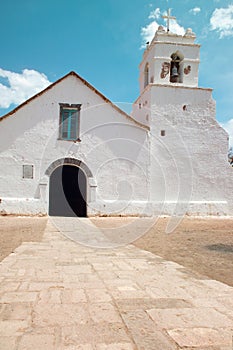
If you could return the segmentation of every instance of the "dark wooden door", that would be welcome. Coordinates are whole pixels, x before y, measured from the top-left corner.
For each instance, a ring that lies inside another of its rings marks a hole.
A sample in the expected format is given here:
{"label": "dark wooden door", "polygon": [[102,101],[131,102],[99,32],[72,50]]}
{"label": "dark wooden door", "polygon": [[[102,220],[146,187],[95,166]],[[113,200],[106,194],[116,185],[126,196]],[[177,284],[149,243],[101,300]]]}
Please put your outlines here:
{"label": "dark wooden door", "polygon": [[87,213],[86,204],[86,177],[83,171],[79,167],[70,165],[66,165],[58,167],[54,170],[50,177],[49,204],[49,215],[53,216],[76,217],[74,216],[82,217],[86,217]]}

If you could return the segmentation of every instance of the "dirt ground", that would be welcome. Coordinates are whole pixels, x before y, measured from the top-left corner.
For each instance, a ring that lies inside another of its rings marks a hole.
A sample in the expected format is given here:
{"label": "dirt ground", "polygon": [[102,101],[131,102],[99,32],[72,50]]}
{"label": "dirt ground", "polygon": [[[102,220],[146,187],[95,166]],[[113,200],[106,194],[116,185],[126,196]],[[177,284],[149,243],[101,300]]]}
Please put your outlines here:
{"label": "dirt ground", "polygon": [[25,217],[4,216],[0,217],[0,261],[1,261],[18,247],[23,242],[38,242],[42,240],[45,228],[48,218],[44,217]]}
{"label": "dirt ground", "polygon": [[173,233],[165,234],[165,228],[168,222],[168,218],[160,218],[156,225],[145,235],[133,243],[138,247],[142,248],[162,257],[167,260],[171,260],[191,269],[191,270],[227,284],[233,287],[233,219],[213,218],[199,219],[189,218],[185,218]]}
{"label": "dirt ground", "polygon": [[[215,218],[200,219],[189,218],[185,218],[173,233],[168,234],[164,232],[169,219],[167,218],[160,218],[156,224],[143,236],[134,242],[136,246],[154,253],[162,257],[167,260],[171,260],[191,269],[193,271],[233,286],[233,219]],[[10,254],[18,246],[23,242],[28,241],[41,241],[48,218],[44,217],[38,218],[8,217],[0,217],[0,261]],[[108,225],[110,219],[113,224],[114,219],[103,218],[98,221]],[[121,218],[116,218],[117,225],[119,225]]]}

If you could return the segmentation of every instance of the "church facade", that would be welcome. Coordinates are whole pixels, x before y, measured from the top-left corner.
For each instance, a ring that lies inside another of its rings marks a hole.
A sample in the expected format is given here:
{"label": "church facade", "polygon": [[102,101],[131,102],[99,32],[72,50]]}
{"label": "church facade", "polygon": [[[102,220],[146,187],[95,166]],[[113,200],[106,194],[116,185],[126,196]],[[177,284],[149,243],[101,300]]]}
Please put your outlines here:
{"label": "church facade", "polygon": [[233,206],[231,195],[232,169],[227,162],[228,135],[217,122],[215,116],[215,103],[212,97],[212,90],[198,87],[199,45],[195,43],[195,35],[189,28],[183,36],[174,34],[159,27],[153,39],[144,52],[140,68],[140,95],[133,105],[133,109],[130,115],[121,110],[75,72],[71,72],[0,119],[0,214],[7,214],[69,216],[81,216],[107,215],[119,216],[126,215],[141,216],[164,215],[231,215]]}

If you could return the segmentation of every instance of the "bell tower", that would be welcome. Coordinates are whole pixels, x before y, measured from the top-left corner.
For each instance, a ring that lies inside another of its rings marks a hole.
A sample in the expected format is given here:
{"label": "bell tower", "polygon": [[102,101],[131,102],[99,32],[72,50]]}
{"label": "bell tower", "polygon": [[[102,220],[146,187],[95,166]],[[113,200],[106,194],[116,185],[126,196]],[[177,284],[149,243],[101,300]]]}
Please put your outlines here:
{"label": "bell tower", "polygon": [[161,85],[182,84],[183,86],[198,87],[198,82],[199,52],[201,46],[194,42],[196,37],[190,28],[186,30],[186,32],[183,36],[175,34],[165,30],[161,25],[156,32],[155,35],[150,44],[147,44],[146,50],[144,52],[142,61],[140,65],[140,92],[141,94],[148,84],[163,84]]}
{"label": "bell tower", "polygon": [[169,25],[170,19],[174,19],[168,10],[168,15],[164,16],[167,20],[167,29],[159,26],[151,42],[147,44],[139,68],[139,74],[140,94],[133,106],[132,117],[143,124],[149,126],[150,154],[150,199],[154,214],[163,209],[163,213],[179,215],[183,213],[218,213],[222,210],[226,211],[228,194],[220,184],[225,178],[221,176],[221,181],[215,181],[217,169],[228,177],[229,170],[227,161],[228,135],[216,121],[215,112],[215,102],[212,96],[212,89],[199,87],[198,83],[199,57],[200,45],[195,43],[195,35],[189,27],[181,36],[171,32]]}
{"label": "bell tower", "polygon": [[[148,42],[139,67],[139,79],[140,95],[133,105],[133,109],[132,116],[137,120],[148,125],[150,124],[152,106],[158,104],[158,91],[163,91],[163,95],[168,97],[172,91],[173,96],[175,92],[174,88],[178,88],[176,93],[182,95],[185,89],[195,88],[198,89],[198,74],[200,59],[200,45],[195,42],[196,36],[190,27],[182,35],[173,33],[170,29],[170,20],[176,20],[171,14],[169,9],[166,16],[162,16],[167,20],[167,29],[160,25],[150,43]],[[184,100],[184,106],[186,106],[186,100]]]}

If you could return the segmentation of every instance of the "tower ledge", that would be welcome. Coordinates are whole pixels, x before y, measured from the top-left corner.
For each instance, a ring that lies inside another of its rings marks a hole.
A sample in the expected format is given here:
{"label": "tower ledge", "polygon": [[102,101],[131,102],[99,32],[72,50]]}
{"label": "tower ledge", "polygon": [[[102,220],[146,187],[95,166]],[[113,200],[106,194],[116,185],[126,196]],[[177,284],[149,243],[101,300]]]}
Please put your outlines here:
{"label": "tower ledge", "polygon": [[159,26],[158,30],[156,31],[154,36],[150,44],[148,47],[152,44],[156,42],[161,42],[165,43],[167,42],[171,43],[184,44],[188,44],[193,45],[195,41],[196,37],[195,33],[193,33],[191,28],[188,28],[185,33],[184,35],[177,34],[170,32],[172,31],[167,32],[162,26]]}

